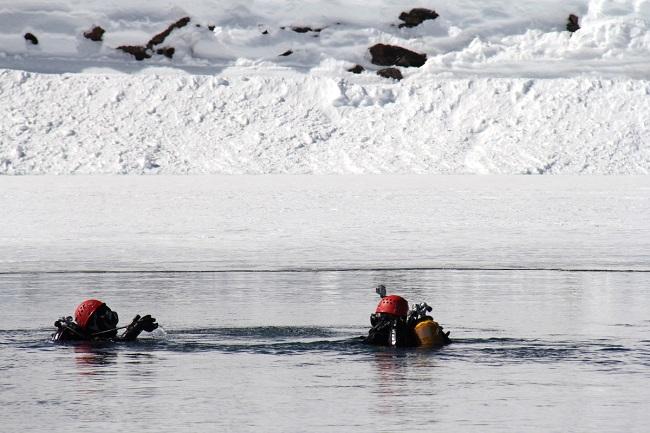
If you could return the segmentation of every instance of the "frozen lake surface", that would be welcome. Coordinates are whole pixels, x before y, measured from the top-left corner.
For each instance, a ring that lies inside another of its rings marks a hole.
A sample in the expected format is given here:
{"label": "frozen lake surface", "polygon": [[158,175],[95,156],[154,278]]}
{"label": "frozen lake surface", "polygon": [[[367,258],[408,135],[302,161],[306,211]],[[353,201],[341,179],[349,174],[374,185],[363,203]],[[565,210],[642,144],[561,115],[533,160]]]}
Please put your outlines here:
{"label": "frozen lake surface", "polygon": [[[320,431],[643,432],[648,424],[650,361],[650,177],[512,177],[355,176],[161,177],[0,177],[0,416],[7,431],[91,431],[254,431],[287,432]],[[383,350],[358,344],[378,300],[372,289],[379,282],[413,302],[426,301],[434,306],[434,315],[451,335],[455,343],[440,350]],[[164,328],[136,343],[100,346],[56,345],[47,342],[53,321],[88,296],[103,299],[127,321],[137,313],[153,313]]]}

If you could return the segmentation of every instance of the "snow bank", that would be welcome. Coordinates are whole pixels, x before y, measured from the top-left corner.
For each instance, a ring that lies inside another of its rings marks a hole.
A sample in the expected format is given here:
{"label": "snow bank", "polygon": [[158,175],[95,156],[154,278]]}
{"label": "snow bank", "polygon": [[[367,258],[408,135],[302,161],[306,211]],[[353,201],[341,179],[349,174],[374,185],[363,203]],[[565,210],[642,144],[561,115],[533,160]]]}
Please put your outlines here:
{"label": "snow bank", "polygon": [[421,76],[397,82],[373,77],[334,78],[316,73],[299,75],[292,70],[265,71],[263,75],[253,75],[247,68],[226,70],[218,76],[133,74],[82,74],[48,75],[4,70],[0,74],[0,130],[0,173],[13,174],[40,173],[497,173],[647,173],[650,169],[650,97],[650,82],[637,80],[476,78],[472,79],[443,79]]}
{"label": "snow bank", "polygon": [[[404,173],[647,173],[650,169],[647,125],[650,70],[650,0],[591,0],[508,1],[448,0],[417,3],[385,0],[334,2],[320,0],[247,2],[239,0],[152,3],[141,0],[55,0],[5,0],[0,7],[0,173]],[[377,43],[395,44],[428,55],[422,68],[400,68],[405,80],[398,82],[378,77],[367,48]],[[154,53],[142,62],[116,48],[122,45],[142,45],[185,15],[191,19],[188,25],[174,29],[159,47],[174,47],[172,59]],[[413,7],[434,8],[441,16],[412,28],[399,28],[398,15]],[[98,24],[107,31],[99,43],[85,39],[82,34]],[[579,15],[581,29],[572,34],[565,30],[568,14]],[[358,76],[346,71],[357,63],[367,70]],[[29,31],[39,38],[35,46],[22,37]],[[319,31],[294,32],[293,26],[306,26]]]}

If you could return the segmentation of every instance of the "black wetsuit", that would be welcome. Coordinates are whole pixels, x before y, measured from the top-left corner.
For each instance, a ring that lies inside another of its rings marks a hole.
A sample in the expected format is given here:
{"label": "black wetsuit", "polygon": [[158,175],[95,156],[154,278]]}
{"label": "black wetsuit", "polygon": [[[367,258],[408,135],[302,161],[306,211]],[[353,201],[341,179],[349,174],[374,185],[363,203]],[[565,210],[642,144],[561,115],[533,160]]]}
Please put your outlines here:
{"label": "black wetsuit", "polygon": [[71,317],[63,318],[58,320],[53,324],[57,327],[57,331],[51,337],[52,341],[88,341],[92,340],[92,336],[73,321]]}
{"label": "black wetsuit", "polygon": [[[408,323],[406,317],[400,317],[383,314],[371,314],[371,323],[372,327],[369,331],[368,335],[365,339],[366,343],[374,345],[402,347],[416,347],[419,343],[417,337],[414,332],[412,324]],[[395,336],[394,343],[391,336],[393,329]]]}
{"label": "black wetsuit", "polygon": [[118,329],[110,329],[106,331],[92,333],[80,327],[77,323],[72,320],[72,317],[62,317],[53,324],[57,327],[57,331],[52,335],[52,341],[132,341],[136,339],[143,330],[150,332],[157,328],[158,325],[153,318],[149,315],[142,317],[137,315],[121,336],[117,336]]}

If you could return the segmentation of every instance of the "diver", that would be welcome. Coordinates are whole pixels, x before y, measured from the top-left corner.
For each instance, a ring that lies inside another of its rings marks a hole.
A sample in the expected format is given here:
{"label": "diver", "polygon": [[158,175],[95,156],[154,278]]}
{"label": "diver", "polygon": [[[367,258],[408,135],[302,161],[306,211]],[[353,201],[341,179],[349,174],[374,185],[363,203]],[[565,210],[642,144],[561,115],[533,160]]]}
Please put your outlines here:
{"label": "diver", "polygon": [[442,328],[428,313],[432,311],[431,307],[425,303],[416,304],[410,311],[408,303],[403,297],[395,295],[386,296],[386,289],[384,285],[380,285],[375,289],[381,298],[375,312],[370,315],[371,328],[364,340],[367,344],[396,347],[428,347],[441,346],[451,343],[448,332],[444,333]]}
{"label": "diver", "polygon": [[[134,341],[143,331],[151,332],[159,326],[155,319],[149,315],[142,316],[136,315],[128,326],[118,327],[118,314],[107,306],[104,302],[94,299],[89,299],[84,301],[76,307],[74,317],[62,317],[54,323],[57,330],[52,336],[52,341]],[[123,333],[118,336],[118,330],[125,329]]]}

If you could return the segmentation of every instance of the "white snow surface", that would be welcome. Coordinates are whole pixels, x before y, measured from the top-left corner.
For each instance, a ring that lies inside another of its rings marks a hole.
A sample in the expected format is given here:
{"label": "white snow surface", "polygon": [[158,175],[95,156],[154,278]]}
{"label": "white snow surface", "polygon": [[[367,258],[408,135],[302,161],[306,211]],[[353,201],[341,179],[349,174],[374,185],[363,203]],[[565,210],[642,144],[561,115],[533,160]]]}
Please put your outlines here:
{"label": "white snow surface", "polygon": [[[474,0],[408,2],[402,1],[206,1],[179,2],[39,0],[4,0],[0,6],[0,174],[135,173],[442,173],[647,174],[650,170],[649,120],[650,114],[650,0],[481,2]],[[405,78],[399,82],[377,76],[367,48],[378,42],[398,45],[428,55],[423,68],[399,68]],[[141,45],[185,15],[191,18],[188,26],[174,30],[162,45],[176,48],[172,60],[158,54],[141,62],[115,48],[120,45]],[[397,28],[399,13],[415,7],[434,8],[441,16],[413,28]],[[90,42],[81,35],[96,24],[106,29],[103,42]],[[569,13],[579,15],[581,29],[574,33],[564,31]],[[320,32],[295,33],[291,26],[322,28]],[[357,76],[346,70],[357,63],[367,70]],[[30,31],[40,42],[34,46],[22,37]],[[292,49],[290,56],[278,55]]]}

